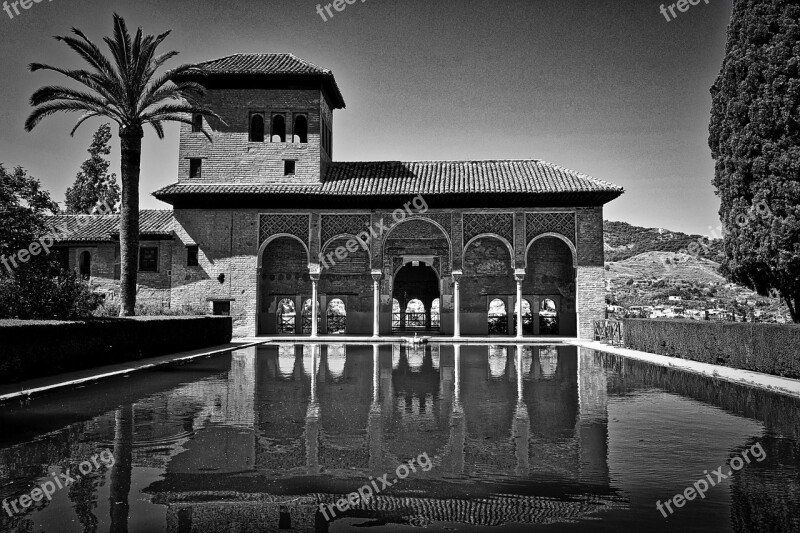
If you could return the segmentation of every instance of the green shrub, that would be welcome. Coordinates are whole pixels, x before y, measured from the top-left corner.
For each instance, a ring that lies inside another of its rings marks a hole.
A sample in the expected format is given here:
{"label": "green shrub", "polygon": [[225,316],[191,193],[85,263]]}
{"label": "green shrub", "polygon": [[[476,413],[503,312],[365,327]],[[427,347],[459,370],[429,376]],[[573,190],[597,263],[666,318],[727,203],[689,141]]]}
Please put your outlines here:
{"label": "green shrub", "polygon": [[0,276],[0,318],[37,319],[73,319],[90,317],[102,301],[101,296],[93,293],[87,282],[83,280],[73,271],[63,271],[50,257],[39,257],[21,266],[8,276]]}
{"label": "green shrub", "polygon": [[[176,308],[174,307],[170,308],[162,306],[143,303],[138,303],[136,307],[136,316],[202,316],[210,314],[209,310],[207,306],[191,304]],[[119,316],[120,305],[118,300],[108,302],[104,302],[94,311],[93,315],[97,317],[115,317]]]}
{"label": "green shrub", "polygon": [[0,338],[2,342],[0,353],[0,383],[12,383],[31,378],[61,373],[218,345],[230,342],[232,335],[232,317],[207,316],[203,317],[157,317],[105,318],[76,321],[44,321],[0,320]]}
{"label": "green shrub", "polygon": [[800,326],[757,323],[714,322],[683,320],[643,319],[625,319],[623,324],[625,345],[630,348],[652,353],[792,378],[800,379]]}

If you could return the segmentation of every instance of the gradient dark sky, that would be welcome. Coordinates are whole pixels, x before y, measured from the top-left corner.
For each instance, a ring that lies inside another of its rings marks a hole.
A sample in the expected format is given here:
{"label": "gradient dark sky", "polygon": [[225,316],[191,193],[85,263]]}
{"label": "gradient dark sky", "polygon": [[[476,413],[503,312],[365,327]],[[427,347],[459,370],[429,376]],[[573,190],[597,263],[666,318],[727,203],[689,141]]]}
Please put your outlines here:
{"label": "gradient dark sky", "polygon": [[[348,107],[334,115],[335,160],[399,160],[539,158],[624,186],[627,194],[607,206],[606,219],[704,234],[718,225],[718,201],[712,189],[713,164],[707,144],[711,85],[721,65],[731,4],[726,0],[702,2],[670,23],[659,12],[660,0],[538,0],[520,1],[368,0],[350,5],[325,23],[316,12],[317,1],[162,1],[44,0],[12,20],[0,11],[0,161],[8,167],[21,165],[38,177],[60,202],[76,174],[98,121],[85,123],[73,139],[68,135],[77,115],[46,119],[32,134],[23,131],[30,93],[40,86],[61,81],[57,75],[27,72],[26,65],[33,61],[73,67],[82,66],[78,57],[50,37],[65,34],[75,25],[97,41],[111,32],[111,15],[115,10],[150,34],[173,29],[164,48],[182,52],[174,64],[212,59],[239,52],[290,52],[334,71]],[[142,206],[168,208],[150,196],[151,191],[175,180],[177,165],[177,126],[171,126],[163,142],[148,128],[144,145],[141,191]],[[119,166],[115,143],[114,168]]]}

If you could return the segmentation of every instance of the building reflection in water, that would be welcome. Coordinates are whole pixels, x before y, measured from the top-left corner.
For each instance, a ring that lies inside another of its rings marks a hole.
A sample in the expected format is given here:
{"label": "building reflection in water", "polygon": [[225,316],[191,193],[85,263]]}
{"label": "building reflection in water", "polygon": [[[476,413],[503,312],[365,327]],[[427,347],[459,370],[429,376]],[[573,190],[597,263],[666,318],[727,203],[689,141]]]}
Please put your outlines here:
{"label": "building reflection in water", "polygon": [[[96,447],[112,446],[116,462],[104,478],[85,489],[98,492],[72,504],[82,524],[90,526],[101,507],[112,531],[143,529],[135,505],[147,498],[167,511],[163,530],[181,532],[205,530],[257,531],[283,529],[326,531],[329,525],[319,512],[319,503],[333,503],[374,478],[393,473],[398,465],[424,453],[434,462],[431,471],[418,470],[392,488],[344,513],[344,520],[421,525],[433,522],[470,525],[543,524],[617,516],[630,506],[609,473],[609,396],[622,397],[657,386],[763,422],[774,431],[798,437],[798,405],[776,396],[689,376],[568,346],[392,345],[309,345],[275,344],[233,351],[223,374],[217,358],[208,360],[208,369],[121,404],[66,428],[55,428],[40,438],[0,450],[7,477],[37,479],[47,472],[26,465],[57,465],[87,458]],[[759,465],[733,479],[731,516],[737,530],[759,522],[790,526],[795,491],[773,500],[780,508],[772,522],[763,522],[767,506],[758,496],[774,493],[779,480]],[[797,448],[765,436],[761,439],[774,466],[797,459]],[[1,524],[2,529],[17,529],[18,517]],[[151,477],[142,483],[146,468]]]}
{"label": "building reflection in water", "polygon": [[606,452],[605,385],[603,367],[592,368],[592,358],[579,362],[575,347],[443,345],[411,346],[394,345],[279,345],[239,350],[234,355],[224,392],[195,391],[215,407],[202,431],[167,463],[164,479],[148,488],[158,501],[169,505],[169,522],[175,531],[216,527],[234,519],[253,531],[289,521],[294,528],[326,528],[317,511],[319,503],[333,503],[374,477],[393,472],[398,465],[426,452],[435,466],[428,472],[418,471],[394,487],[345,514],[351,517],[401,523],[414,516],[417,522],[434,521],[495,525],[506,523],[544,523],[578,519],[626,505],[609,486]]}

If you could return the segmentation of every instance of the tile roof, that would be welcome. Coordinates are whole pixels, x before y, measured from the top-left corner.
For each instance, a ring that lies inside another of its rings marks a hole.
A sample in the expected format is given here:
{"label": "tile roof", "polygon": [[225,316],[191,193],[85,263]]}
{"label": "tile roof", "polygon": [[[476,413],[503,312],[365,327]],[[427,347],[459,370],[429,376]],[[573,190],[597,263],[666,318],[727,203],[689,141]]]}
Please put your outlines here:
{"label": "tile roof", "polygon": [[[344,99],[336,82],[332,71],[314,64],[289,53],[266,53],[254,54],[240,53],[213,60],[199,63],[196,65],[202,68],[206,75],[231,76],[250,75],[273,76],[298,76],[321,77],[328,85],[334,100],[333,104],[336,109],[345,107]],[[194,75],[190,74],[183,77],[191,77]]]}
{"label": "tile roof", "polygon": [[[55,239],[62,242],[83,242],[112,241],[119,233],[119,214],[114,215],[57,215],[50,217],[48,221]],[[140,210],[140,235],[170,235],[173,227],[173,214],[171,210]]]}
{"label": "tile roof", "polygon": [[582,193],[605,193],[613,198],[623,193],[623,188],[590,176],[538,160],[484,160],[480,161],[359,162],[336,162],[331,164],[323,180],[316,184],[201,183],[183,182],[170,185],[152,193],[157,197],[167,197],[172,195],[215,194],[294,194],[356,197],[419,194],[432,196],[457,194],[465,195]]}
{"label": "tile roof", "polygon": [[266,74],[287,75],[291,74],[332,75],[332,72],[328,69],[317,66],[290,53],[252,54],[241,53],[197,64],[210,74]]}

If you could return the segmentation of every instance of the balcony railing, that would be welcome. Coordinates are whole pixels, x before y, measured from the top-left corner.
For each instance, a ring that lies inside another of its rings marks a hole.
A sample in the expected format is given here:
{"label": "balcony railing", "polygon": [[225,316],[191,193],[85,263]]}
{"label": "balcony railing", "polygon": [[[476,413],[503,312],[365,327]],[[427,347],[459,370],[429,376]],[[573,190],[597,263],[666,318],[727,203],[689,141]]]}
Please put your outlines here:
{"label": "balcony railing", "polygon": [[296,330],[295,329],[295,316],[293,315],[289,316],[283,315],[278,317],[277,332],[279,334],[294,334]]}
{"label": "balcony railing", "polygon": [[608,344],[616,346],[620,346],[624,344],[622,322],[615,320],[605,319],[607,320],[598,320],[594,322],[594,336],[595,340]]}
{"label": "balcony railing", "polygon": [[404,313],[405,319],[403,323],[403,313],[392,313],[392,327],[393,331],[421,331],[438,330],[440,327],[440,315],[431,313],[430,328],[427,327],[427,313],[421,312],[416,312],[412,313]]}
{"label": "balcony railing", "polygon": [[327,314],[327,334],[344,334],[346,331],[346,315],[334,314]]}

